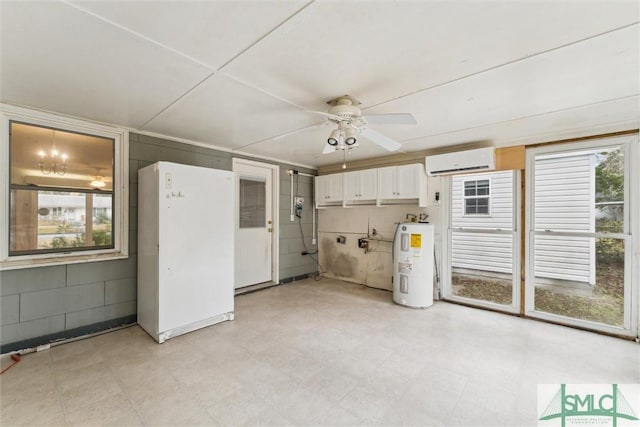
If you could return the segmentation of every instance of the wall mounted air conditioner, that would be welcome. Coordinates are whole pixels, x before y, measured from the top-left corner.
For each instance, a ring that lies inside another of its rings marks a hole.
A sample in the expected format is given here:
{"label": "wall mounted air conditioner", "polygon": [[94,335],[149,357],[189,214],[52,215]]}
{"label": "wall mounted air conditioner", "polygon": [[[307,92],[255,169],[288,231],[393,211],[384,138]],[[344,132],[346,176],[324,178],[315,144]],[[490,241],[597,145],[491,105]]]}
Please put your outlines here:
{"label": "wall mounted air conditioner", "polygon": [[427,175],[432,176],[487,171],[495,170],[495,147],[488,147],[477,149],[455,152],[438,155],[428,156],[425,159],[425,164]]}

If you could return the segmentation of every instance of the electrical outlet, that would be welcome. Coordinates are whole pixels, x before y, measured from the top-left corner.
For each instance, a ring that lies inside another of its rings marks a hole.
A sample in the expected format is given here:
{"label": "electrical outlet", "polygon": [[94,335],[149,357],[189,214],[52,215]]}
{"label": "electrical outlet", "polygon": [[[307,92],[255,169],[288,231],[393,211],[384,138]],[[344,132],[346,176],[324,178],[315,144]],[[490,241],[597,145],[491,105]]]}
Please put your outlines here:
{"label": "electrical outlet", "polygon": [[340,244],[346,244],[346,237],[344,236],[339,236],[336,238],[336,242]]}

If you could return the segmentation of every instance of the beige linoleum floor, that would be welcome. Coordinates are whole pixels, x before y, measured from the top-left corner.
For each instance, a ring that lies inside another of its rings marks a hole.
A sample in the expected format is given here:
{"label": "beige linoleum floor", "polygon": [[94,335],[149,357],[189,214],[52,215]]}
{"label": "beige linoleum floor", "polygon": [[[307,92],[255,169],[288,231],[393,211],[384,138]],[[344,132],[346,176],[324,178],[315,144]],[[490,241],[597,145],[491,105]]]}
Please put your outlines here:
{"label": "beige linoleum floor", "polygon": [[115,425],[119,426],[256,425],[412,425],[519,426],[536,424],[537,383],[640,383],[640,345],[628,341],[496,313],[441,302],[426,310],[412,310],[392,304],[390,293],[327,279],[316,283],[310,279],[236,297],[236,319],[169,340],[160,346],[136,326],[28,355],[1,377],[1,425]]}

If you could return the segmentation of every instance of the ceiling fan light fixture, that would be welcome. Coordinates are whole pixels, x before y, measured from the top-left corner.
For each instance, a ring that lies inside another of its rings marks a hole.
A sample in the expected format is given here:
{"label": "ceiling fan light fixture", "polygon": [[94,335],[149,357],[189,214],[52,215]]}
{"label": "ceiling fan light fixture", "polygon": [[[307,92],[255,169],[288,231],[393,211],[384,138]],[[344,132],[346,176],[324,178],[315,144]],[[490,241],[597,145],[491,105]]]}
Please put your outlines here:
{"label": "ceiling fan light fixture", "polygon": [[355,145],[357,142],[355,129],[351,127],[347,127],[345,131],[345,144],[350,147]]}
{"label": "ceiling fan light fixture", "polygon": [[402,145],[397,141],[368,127],[368,124],[383,124],[416,125],[418,121],[409,113],[391,113],[367,115],[363,115],[361,110],[358,106],[362,104],[348,95],[344,95],[326,102],[330,107],[327,112],[305,110],[308,112],[325,116],[329,122],[338,126],[333,130],[327,140],[327,145],[322,154],[328,154],[340,150],[348,154],[353,149],[359,147],[360,136],[387,151],[394,151],[399,149]]}
{"label": "ceiling fan light fixture", "polygon": [[327,141],[328,144],[335,147],[339,144],[341,134],[340,129],[334,129],[331,133]]}
{"label": "ceiling fan light fixture", "polygon": [[102,188],[106,186],[106,184],[103,179],[102,176],[97,176],[90,184],[92,187],[97,188]]}

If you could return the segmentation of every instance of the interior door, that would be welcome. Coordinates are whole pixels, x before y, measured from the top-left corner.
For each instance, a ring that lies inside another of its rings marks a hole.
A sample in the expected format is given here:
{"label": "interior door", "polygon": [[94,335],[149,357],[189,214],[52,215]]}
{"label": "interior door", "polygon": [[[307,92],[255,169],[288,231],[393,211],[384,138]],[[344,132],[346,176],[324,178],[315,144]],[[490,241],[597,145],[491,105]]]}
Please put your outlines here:
{"label": "interior door", "polygon": [[273,238],[274,223],[273,206],[273,168],[270,164],[261,166],[258,162],[238,161],[234,163],[236,198],[236,237],[235,288],[273,281]]}

